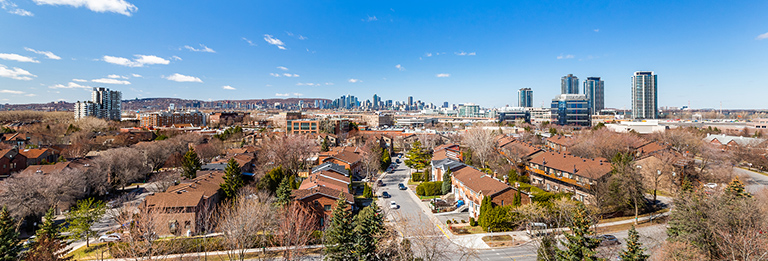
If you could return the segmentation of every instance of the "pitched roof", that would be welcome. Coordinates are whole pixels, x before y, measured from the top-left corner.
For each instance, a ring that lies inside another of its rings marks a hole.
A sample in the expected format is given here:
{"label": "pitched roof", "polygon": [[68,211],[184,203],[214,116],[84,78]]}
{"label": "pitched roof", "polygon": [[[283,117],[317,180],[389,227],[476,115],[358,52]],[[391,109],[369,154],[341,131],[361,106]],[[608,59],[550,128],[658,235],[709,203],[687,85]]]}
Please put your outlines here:
{"label": "pitched roof", "polygon": [[562,135],[555,135],[555,136],[545,139],[549,142],[563,146],[570,146],[573,141],[573,139],[571,137]]}
{"label": "pitched roof", "polygon": [[746,137],[736,136],[732,136],[722,134],[718,135],[709,135],[703,139],[707,142],[713,142],[711,141],[716,140],[724,145],[730,143],[732,141],[741,146],[748,146],[752,144],[757,144],[766,141],[763,139]]}
{"label": "pitched roof", "polygon": [[322,175],[319,173],[311,175],[301,183],[299,189],[307,189],[315,187],[320,186],[331,188],[340,191],[348,191],[348,183]]}
{"label": "pitched roof", "polygon": [[601,159],[588,159],[574,156],[567,154],[563,154],[551,152],[542,152],[533,157],[530,162],[540,165],[591,179],[598,179],[609,173],[612,169],[611,165],[607,160]]}
{"label": "pitched roof", "polygon": [[436,168],[440,168],[445,167],[452,170],[458,167],[465,166],[466,166],[464,163],[448,158],[444,159],[435,161],[433,159],[432,164],[432,166]]}
{"label": "pitched roof", "polygon": [[313,168],[311,172],[314,173],[322,171],[330,171],[338,173],[347,176],[349,175],[349,173],[343,166],[330,162],[325,162]]}
{"label": "pitched roof", "polygon": [[666,146],[663,145],[657,142],[649,142],[637,148],[637,150],[641,155],[641,157],[655,153],[661,151],[666,150]]}
{"label": "pitched roof", "polygon": [[349,147],[338,147],[340,148],[335,148],[327,153],[328,156],[350,164],[353,164],[360,161],[361,157],[359,149],[356,146],[355,148]]}
{"label": "pitched roof", "polygon": [[65,169],[70,167],[71,162],[59,162],[53,165],[33,165],[29,166],[20,173],[22,175],[32,175],[36,174],[41,175],[45,175],[57,173]]}
{"label": "pitched roof", "polygon": [[505,191],[512,188],[508,185],[500,181],[493,178],[485,173],[468,166],[464,166],[453,171],[453,175],[456,180],[464,184],[464,186],[473,191],[478,192],[485,196],[491,196],[497,193]]}
{"label": "pitched roof", "polygon": [[292,192],[295,199],[298,200],[302,200],[311,196],[318,194],[322,195],[338,200],[341,194],[349,204],[354,204],[354,197],[352,194],[345,192],[326,187],[321,186],[317,186],[309,189],[299,189]]}
{"label": "pitched roof", "polygon": [[50,149],[46,148],[42,149],[24,149],[19,151],[19,153],[23,155],[29,159],[35,159],[41,157],[44,153],[48,152],[50,153],[54,152]]}

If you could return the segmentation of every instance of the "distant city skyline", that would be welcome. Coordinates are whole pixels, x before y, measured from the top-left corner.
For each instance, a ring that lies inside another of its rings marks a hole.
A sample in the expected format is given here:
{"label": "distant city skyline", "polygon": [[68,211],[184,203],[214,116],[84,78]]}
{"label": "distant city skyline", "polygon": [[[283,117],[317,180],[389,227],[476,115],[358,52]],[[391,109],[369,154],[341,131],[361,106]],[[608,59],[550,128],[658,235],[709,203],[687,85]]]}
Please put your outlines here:
{"label": "distant city skyline", "polygon": [[663,107],[720,108],[747,109],[768,109],[762,98],[768,95],[768,84],[762,79],[768,64],[768,17],[761,12],[768,7],[768,1],[727,2],[671,1],[643,2],[589,1],[471,3],[463,2],[360,2],[150,1],[121,0],[105,6],[100,0],[67,1],[1,0],[0,40],[0,104],[44,103],[62,100],[70,102],[85,100],[92,87],[103,87],[122,92],[124,99],[165,97],[202,100],[255,99],[298,97],[334,99],[348,93],[367,101],[375,94],[385,100],[405,101],[410,96],[427,103],[474,103],[487,108],[517,106],[517,90],[528,87],[535,93],[533,107],[549,107],[552,98],[561,93],[560,77],[571,74],[580,78],[602,77],[605,108],[632,109],[631,77],[635,71],[654,71],[661,76],[657,105]]}

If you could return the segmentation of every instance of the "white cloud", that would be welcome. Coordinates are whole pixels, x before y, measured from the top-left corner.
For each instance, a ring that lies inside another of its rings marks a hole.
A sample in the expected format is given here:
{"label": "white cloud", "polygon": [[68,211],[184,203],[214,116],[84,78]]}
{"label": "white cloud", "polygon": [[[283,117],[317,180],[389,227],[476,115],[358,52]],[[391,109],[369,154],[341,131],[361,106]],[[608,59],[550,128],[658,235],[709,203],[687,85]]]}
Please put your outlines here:
{"label": "white cloud", "polygon": [[445,78],[450,77],[450,74],[444,73],[440,73],[442,74],[436,74],[436,77],[441,78]]}
{"label": "white cloud", "polygon": [[165,79],[178,82],[197,82],[202,83],[202,80],[199,78],[191,76],[184,75],[177,73],[167,77],[164,77]]}
{"label": "white cloud", "polygon": [[250,46],[257,46],[257,44],[256,44],[250,40],[244,37],[242,37],[243,40],[247,42]]}
{"label": "white cloud", "polygon": [[23,91],[7,90],[0,90],[0,93],[9,94],[24,94],[24,92]]}
{"label": "white cloud", "polygon": [[175,56],[175,55],[170,58],[177,61],[181,61],[182,59],[181,57],[177,56]]}
{"label": "white cloud", "polygon": [[87,80],[83,79],[72,79],[72,81],[77,82],[87,82]]}
{"label": "white cloud", "polygon": [[759,40],[768,39],[768,32],[765,33],[760,35],[759,34],[756,38],[756,40]]}
{"label": "white cloud", "polygon": [[32,93],[24,95],[28,97],[34,97],[38,95],[34,94],[30,94]]}
{"label": "white cloud", "polygon": [[362,20],[362,21],[369,22],[376,21],[378,20],[376,16],[367,16],[367,18],[363,19]]}
{"label": "white cloud", "polygon": [[28,51],[43,55],[44,55],[49,59],[59,60],[62,58],[58,56],[49,51],[40,51],[26,47],[24,49]]}
{"label": "white cloud", "polygon": [[280,97],[287,97],[291,95],[288,93],[276,93],[275,96]]}
{"label": "white cloud", "polygon": [[294,96],[303,96],[303,94],[301,93],[293,93]]}
{"label": "white cloud", "polygon": [[0,0],[0,7],[4,10],[8,10],[8,13],[23,16],[33,16],[33,13],[30,12],[26,10],[18,8],[16,4],[8,0]]}
{"label": "white cloud", "polygon": [[166,65],[170,63],[170,61],[160,57],[152,55],[133,55],[136,57],[133,61],[127,58],[110,56],[105,55],[103,58],[103,61],[114,64],[130,67],[143,67],[144,65],[148,65],[159,64]]}
{"label": "white cloud", "polygon": [[124,0],[32,0],[39,5],[67,5],[75,7],[85,7],[92,11],[97,12],[112,12],[130,16],[139,9],[132,4]]}
{"label": "white cloud", "polygon": [[426,53],[425,55],[426,57],[430,57],[434,54],[430,53]]}
{"label": "white cloud", "polygon": [[599,29],[594,29],[593,31],[595,32],[599,32],[601,30]]}
{"label": "white cloud", "polygon": [[143,76],[138,74],[132,74],[132,77],[139,78],[143,78]]}
{"label": "white cloud", "polygon": [[127,85],[131,84],[131,83],[127,81],[110,78],[102,78],[98,79],[94,79],[90,81],[93,82],[107,84],[114,84]]}
{"label": "white cloud", "polygon": [[282,76],[289,77],[299,77],[299,75],[297,74],[283,73]]}
{"label": "white cloud", "polygon": [[40,62],[34,59],[34,58],[23,56],[18,54],[6,53],[0,53],[0,59],[16,61],[21,62],[27,62],[38,63]]}
{"label": "white cloud", "polygon": [[216,51],[202,44],[200,44],[201,48],[199,49],[186,45],[183,48],[187,49],[191,51],[197,52],[201,52],[216,53]]}
{"label": "white cloud", "polygon": [[302,36],[304,35],[299,35],[298,38],[300,40],[305,40],[309,38]]}
{"label": "white cloud", "polygon": [[281,70],[287,71],[290,70],[286,67],[282,66],[277,66],[279,67],[275,67]]}
{"label": "white cloud", "polygon": [[571,59],[575,58],[575,56],[571,54],[566,55],[562,55],[562,54],[558,56],[557,55],[557,59]]}
{"label": "white cloud", "polygon": [[348,80],[348,82],[353,83],[363,82],[362,81],[362,80],[352,78]]}
{"label": "white cloud", "polygon": [[276,77],[281,77],[281,75],[276,73],[270,73],[271,76]]}
{"label": "white cloud", "polygon": [[20,68],[15,67],[12,69],[9,68],[4,65],[0,64],[0,77],[4,77],[19,80],[30,80],[34,79],[31,77],[36,77],[38,76],[34,75],[27,71]]}
{"label": "white cloud", "polygon": [[273,37],[272,35],[266,34],[264,36],[264,40],[269,44],[277,46],[279,49],[283,50],[287,49],[283,46],[285,45],[282,41],[278,39]]}
{"label": "white cloud", "polygon": [[477,54],[475,52],[471,52],[467,53],[469,52],[459,51],[461,52],[455,52],[455,55],[462,56],[473,56]]}
{"label": "white cloud", "polygon": [[112,74],[107,76],[108,78],[117,79],[128,79],[128,77],[122,76],[120,75]]}
{"label": "white cloud", "polygon": [[326,82],[325,85],[334,85],[334,83],[328,82]]}
{"label": "white cloud", "polygon": [[227,85],[226,86],[222,86],[222,89],[229,90],[235,90],[237,89],[231,86]]}
{"label": "white cloud", "polygon": [[406,69],[402,66],[399,64],[398,63],[395,67],[399,70],[401,71],[405,71]]}
{"label": "white cloud", "polygon": [[49,86],[49,88],[54,89],[67,89],[80,88],[85,89],[92,88],[89,86],[85,86],[72,82],[70,82],[66,85],[58,84],[51,86]]}
{"label": "white cloud", "polygon": [[322,84],[314,83],[298,83],[295,85],[300,86],[319,86]]}

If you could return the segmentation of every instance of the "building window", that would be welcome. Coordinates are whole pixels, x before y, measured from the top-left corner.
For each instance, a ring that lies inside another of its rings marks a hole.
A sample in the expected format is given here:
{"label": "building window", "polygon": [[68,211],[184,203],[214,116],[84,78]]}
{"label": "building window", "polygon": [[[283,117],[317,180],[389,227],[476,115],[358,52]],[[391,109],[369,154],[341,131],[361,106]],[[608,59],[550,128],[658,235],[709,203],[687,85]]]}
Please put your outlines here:
{"label": "building window", "polygon": [[324,205],[324,210],[326,211],[330,211],[332,210],[331,205]]}

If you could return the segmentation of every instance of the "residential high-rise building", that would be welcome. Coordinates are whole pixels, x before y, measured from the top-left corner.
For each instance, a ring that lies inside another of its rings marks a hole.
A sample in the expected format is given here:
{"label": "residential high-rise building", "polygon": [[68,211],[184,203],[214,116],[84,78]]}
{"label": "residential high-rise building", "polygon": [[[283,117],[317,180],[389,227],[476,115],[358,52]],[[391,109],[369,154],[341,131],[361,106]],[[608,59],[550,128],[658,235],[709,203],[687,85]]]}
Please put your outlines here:
{"label": "residential high-rise building", "polygon": [[409,96],[407,100],[407,106],[409,106],[409,107],[414,105],[413,102],[413,97],[411,96]]}
{"label": "residential high-rise building", "polygon": [[592,114],[597,114],[600,110],[604,109],[604,81],[602,81],[600,77],[588,77],[584,83],[584,93],[589,103],[589,105]]}
{"label": "residential high-rise building", "polygon": [[561,80],[561,94],[579,94],[579,81],[578,77],[577,77],[572,74],[568,74],[568,75],[562,77]]}
{"label": "residential high-rise building", "polygon": [[381,104],[381,98],[376,94],[373,95],[372,107],[375,108],[380,108]]}
{"label": "residential high-rise building", "polygon": [[632,80],[632,115],[634,119],[658,119],[657,75],[652,71],[638,71],[634,73]]}
{"label": "residential high-rise building", "polygon": [[479,114],[480,109],[479,105],[477,105],[472,103],[468,103],[460,106],[459,105],[458,113],[458,117],[481,117],[480,112]]}
{"label": "residential high-rise building", "polygon": [[560,125],[568,125],[591,126],[591,117],[590,110],[588,107],[588,101],[585,95],[581,94],[560,94],[553,99],[551,105],[553,123]]}
{"label": "residential high-rise building", "polygon": [[75,119],[78,119],[90,116],[110,120],[121,120],[121,92],[117,91],[110,91],[109,89],[101,87],[94,87],[92,93],[92,100],[90,101],[79,102],[75,103]]}
{"label": "residential high-rise building", "polygon": [[518,90],[518,106],[521,107],[533,107],[533,91],[529,88],[522,88]]}

